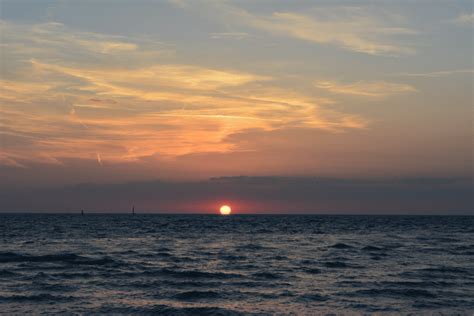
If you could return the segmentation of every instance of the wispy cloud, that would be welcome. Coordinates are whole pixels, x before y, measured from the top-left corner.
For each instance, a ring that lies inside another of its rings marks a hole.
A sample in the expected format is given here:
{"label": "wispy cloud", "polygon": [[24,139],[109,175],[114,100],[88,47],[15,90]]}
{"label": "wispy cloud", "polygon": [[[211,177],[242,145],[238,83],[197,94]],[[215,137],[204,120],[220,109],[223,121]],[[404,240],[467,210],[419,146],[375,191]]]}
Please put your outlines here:
{"label": "wispy cloud", "polygon": [[250,34],[249,34],[245,32],[218,32],[214,33],[211,33],[210,36],[211,39],[227,39],[242,40],[250,37]]}
{"label": "wispy cloud", "polygon": [[397,74],[397,76],[419,77],[438,77],[454,75],[463,74],[472,74],[474,73],[474,69],[462,69],[458,70],[450,70],[440,71],[421,73],[405,73]]}
{"label": "wispy cloud", "polygon": [[345,84],[334,81],[317,81],[313,84],[318,88],[330,91],[331,93],[342,94],[354,95],[368,97],[385,97],[391,95],[403,93],[417,92],[415,88],[407,84],[393,83],[382,81],[366,82],[368,81],[361,81],[349,84]]}
{"label": "wispy cloud", "polygon": [[26,102],[34,100],[37,95],[46,93],[49,89],[53,88],[51,84],[44,83],[30,82],[19,81],[9,80],[0,80],[0,87],[1,85],[0,94],[0,100],[15,102]]}
{"label": "wispy cloud", "polygon": [[212,68],[195,64],[171,63],[159,59],[161,45],[104,35],[75,32],[59,24],[35,25],[31,26],[7,24],[6,46],[19,49],[16,45],[21,42],[21,50],[15,54],[10,51],[7,75],[2,80],[2,123],[1,130],[32,138],[31,144],[13,147],[5,146],[2,161],[10,165],[27,165],[28,160],[56,163],[63,158],[94,160],[100,162],[134,161],[142,157],[158,154],[167,158],[202,152],[231,152],[235,146],[225,141],[228,135],[242,130],[254,128],[271,130],[288,127],[316,128],[334,132],[366,128],[368,121],[360,116],[326,108],[328,102],[295,90],[277,86],[272,76],[229,69]]}
{"label": "wispy cloud", "polygon": [[415,53],[415,48],[394,40],[395,36],[405,36],[418,34],[415,30],[401,25],[400,18],[383,11],[374,13],[359,7],[342,7],[314,8],[304,13],[294,12],[274,12],[270,15],[256,15],[242,9],[222,4],[216,6],[225,16],[227,24],[230,18],[235,24],[241,24],[266,31],[276,35],[280,35],[320,44],[334,45],[352,51],[374,55],[388,55],[392,56]]}
{"label": "wispy cloud", "polygon": [[108,64],[112,62],[125,64],[133,64],[146,63],[159,57],[172,55],[174,50],[171,46],[159,41],[136,37],[130,38],[122,36],[72,30],[61,23],[51,22],[31,25],[0,21],[0,29],[2,36],[1,42],[3,58],[10,60],[8,67],[12,67],[17,64],[34,57],[46,60],[58,60],[75,62],[79,60],[84,64]]}
{"label": "wispy cloud", "polygon": [[148,90],[146,87],[174,87],[188,89],[202,90],[215,89],[230,86],[236,86],[245,84],[256,81],[270,80],[270,77],[256,75],[252,74],[218,70],[189,65],[154,65],[143,68],[134,69],[106,68],[100,68],[70,67],[52,64],[47,64],[36,60],[31,60],[33,66],[42,70],[51,71],[68,75],[89,81],[89,82],[105,89],[110,89],[122,87],[127,90],[126,85],[130,91],[135,87],[139,90],[143,89]]}
{"label": "wispy cloud", "polygon": [[451,21],[457,24],[464,25],[470,25],[474,24],[474,14],[472,13],[469,14],[467,13],[463,14],[461,14],[453,20]]}
{"label": "wispy cloud", "polygon": [[167,0],[167,2],[174,6],[178,8],[186,8],[188,6],[188,2],[185,0]]}
{"label": "wispy cloud", "polygon": [[96,155],[97,157],[97,161],[100,166],[104,165],[102,163],[102,159],[100,153],[98,153]]}

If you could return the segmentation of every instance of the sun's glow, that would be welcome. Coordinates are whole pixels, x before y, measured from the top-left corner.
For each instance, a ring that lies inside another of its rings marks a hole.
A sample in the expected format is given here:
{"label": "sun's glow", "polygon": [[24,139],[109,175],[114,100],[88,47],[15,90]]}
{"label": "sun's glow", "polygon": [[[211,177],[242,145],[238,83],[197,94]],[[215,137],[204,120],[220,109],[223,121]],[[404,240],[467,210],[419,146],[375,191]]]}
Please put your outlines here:
{"label": "sun's glow", "polygon": [[220,207],[220,211],[221,215],[229,215],[231,214],[231,210],[230,206],[226,205],[224,205]]}

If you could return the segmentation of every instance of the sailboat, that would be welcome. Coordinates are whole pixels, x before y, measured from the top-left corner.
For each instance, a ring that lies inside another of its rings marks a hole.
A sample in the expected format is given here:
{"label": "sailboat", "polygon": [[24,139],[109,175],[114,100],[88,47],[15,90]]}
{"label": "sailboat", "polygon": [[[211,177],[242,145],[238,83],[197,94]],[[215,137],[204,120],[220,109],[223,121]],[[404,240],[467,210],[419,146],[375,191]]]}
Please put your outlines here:
{"label": "sailboat", "polygon": [[132,215],[135,215],[135,208],[133,205],[132,210]]}

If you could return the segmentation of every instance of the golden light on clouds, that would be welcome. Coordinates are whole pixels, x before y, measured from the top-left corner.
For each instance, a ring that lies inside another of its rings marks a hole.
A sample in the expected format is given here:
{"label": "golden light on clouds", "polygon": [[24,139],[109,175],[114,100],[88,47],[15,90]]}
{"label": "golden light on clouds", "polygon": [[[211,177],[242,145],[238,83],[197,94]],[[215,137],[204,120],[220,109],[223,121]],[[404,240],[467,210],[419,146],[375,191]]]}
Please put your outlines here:
{"label": "golden light on clouds", "polygon": [[381,81],[373,82],[369,82],[361,81],[354,83],[348,84],[344,84],[333,81],[315,81],[315,87],[327,90],[331,92],[331,93],[342,94],[370,97],[384,97],[396,94],[416,92],[416,89],[412,86],[405,84],[393,83]]}
{"label": "golden light on clouds", "polygon": [[[443,89],[463,89],[473,67],[464,67],[462,63],[429,68],[420,56],[429,45],[416,41],[424,35],[409,17],[375,6],[302,5],[289,2],[278,7],[267,7],[257,10],[251,5],[228,2],[202,2],[181,0],[178,5],[163,3],[162,10],[171,10],[183,28],[164,29],[161,19],[151,19],[146,24],[120,25],[107,22],[119,20],[118,16],[102,16],[93,23],[71,22],[61,16],[36,20],[7,19],[0,21],[2,71],[0,81],[0,120],[2,148],[0,164],[25,168],[31,163],[61,164],[66,160],[84,160],[104,170],[113,164],[179,160],[192,155],[232,156],[236,167],[242,153],[248,153],[247,164],[253,166],[251,173],[271,164],[281,172],[292,158],[280,158],[292,155],[302,158],[301,170],[318,170],[322,159],[335,160],[328,152],[344,152],[325,138],[337,135],[352,140],[354,135],[370,135],[375,125],[390,119],[393,132],[397,129],[396,111],[404,111],[404,105],[420,109],[427,95]],[[466,25],[472,20],[469,12],[458,12],[447,19],[447,26],[466,32]],[[449,99],[464,107],[467,97],[452,92]],[[457,112],[446,110],[440,121]],[[425,80],[440,80],[435,83],[419,83]],[[442,102],[442,98],[433,98],[430,103]],[[342,163],[348,156],[340,153]],[[426,106],[426,113],[436,108]],[[380,149],[366,149],[367,154]],[[255,142],[250,135],[259,135]],[[285,155],[275,154],[279,149]],[[192,168],[200,169],[196,162]],[[412,121],[411,126],[421,126]],[[287,148],[297,148],[297,153]]]}
{"label": "golden light on clouds", "polygon": [[377,12],[377,15],[373,14],[369,10],[359,6],[343,6],[315,8],[304,13],[296,12],[274,12],[270,15],[259,15],[222,3],[216,3],[214,7],[215,12],[238,23],[243,24],[275,34],[316,43],[334,45],[352,51],[373,55],[385,55],[392,56],[413,54],[417,51],[412,47],[393,40],[395,36],[412,36],[418,33],[414,30],[400,25],[402,18],[396,15],[390,14],[386,11]]}
{"label": "golden light on clouds", "polygon": [[[305,92],[279,86],[272,76],[227,69],[218,69],[195,65],[160,63],[153,61],[145,66],[138,62],[130,64],[92,64],[88,61],[83,63],[63,54],[68,45],[85,55],[100,54],[118,57],[127,52],[132,60],[146,54],[146,47],[99,34],[79,33],[75,35],[71,30],[63,30],[61,24],[34,25],[29,32],[16,35],[24,40],[23,53],[31,46],[28,56],[16,56],[17,69],[2,84],[1,97],[4,101],[2,112],[4,122],[10,133],[29,138],[32,143],[27,147],[7,148],[1,160],[9,165],[19,157],[26,160],[52,161],[56,163],[58,158],[93,159],[99,161],[133,161],[140,158],[160,154],[163,158],[202,152],[229,152],[240,149],[224,140],[229,135],[249,129],[271,130],[286,127],[303,127],[324,129],[330,131],[365,128],[368,120],[355,114],[348,114],[328,108],[334,101],[328,98],[309,96]],[[52,43],[48,53],[47,57],[35,50],[37,43]],[[5,27],[8,32],[15,33],[28,28],[9,24]],[[14,116],[23,116],[19,124]],[[24,103],[20,108],[18,102]]]}
{"label": "golden light on clouds", "polygon": [[[446,180],[472,178],[472,118],[473,88],[472,5],[468,0],[440,1],[428,6],[422,1],[269,1],[213,0],[113,1],[0,0],[0,180],[0,209],[39,210],[64,211],[84,203],[119,210],[133,202],[142,210],[162,210],[219,212],[220,205],[230,202],[242,212],[281,210],[287,212],[320,209],[325,211],[363,209],[365,205],[398,207],[392,192],[424,212],[442,192],[445,209],[459,210],[459,193],[468,195],[467,180],[446,185]],[[348,200],[338,199],[345,190]],[[427,185],[435,190],[425,195]],[[73,191],[80,195],[71,200]],[[426,182],[431,176],[439,180]]]}

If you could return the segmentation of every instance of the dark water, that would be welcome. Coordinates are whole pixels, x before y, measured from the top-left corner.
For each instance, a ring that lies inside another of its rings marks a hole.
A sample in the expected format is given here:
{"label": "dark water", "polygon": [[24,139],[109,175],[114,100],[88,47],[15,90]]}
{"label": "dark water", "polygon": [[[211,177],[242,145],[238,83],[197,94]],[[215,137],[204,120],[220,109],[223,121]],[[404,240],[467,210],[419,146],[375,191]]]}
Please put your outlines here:
{"label": "dark water", "polygon": [[5,314],[46,313],[84,313],[188,315],[278,314],[359,313],[388,313],[471,314],[474,309],[474,217],[314,216],[236,216],[224,217],[205,215],[85,215],[0,215],[0,312]]}

